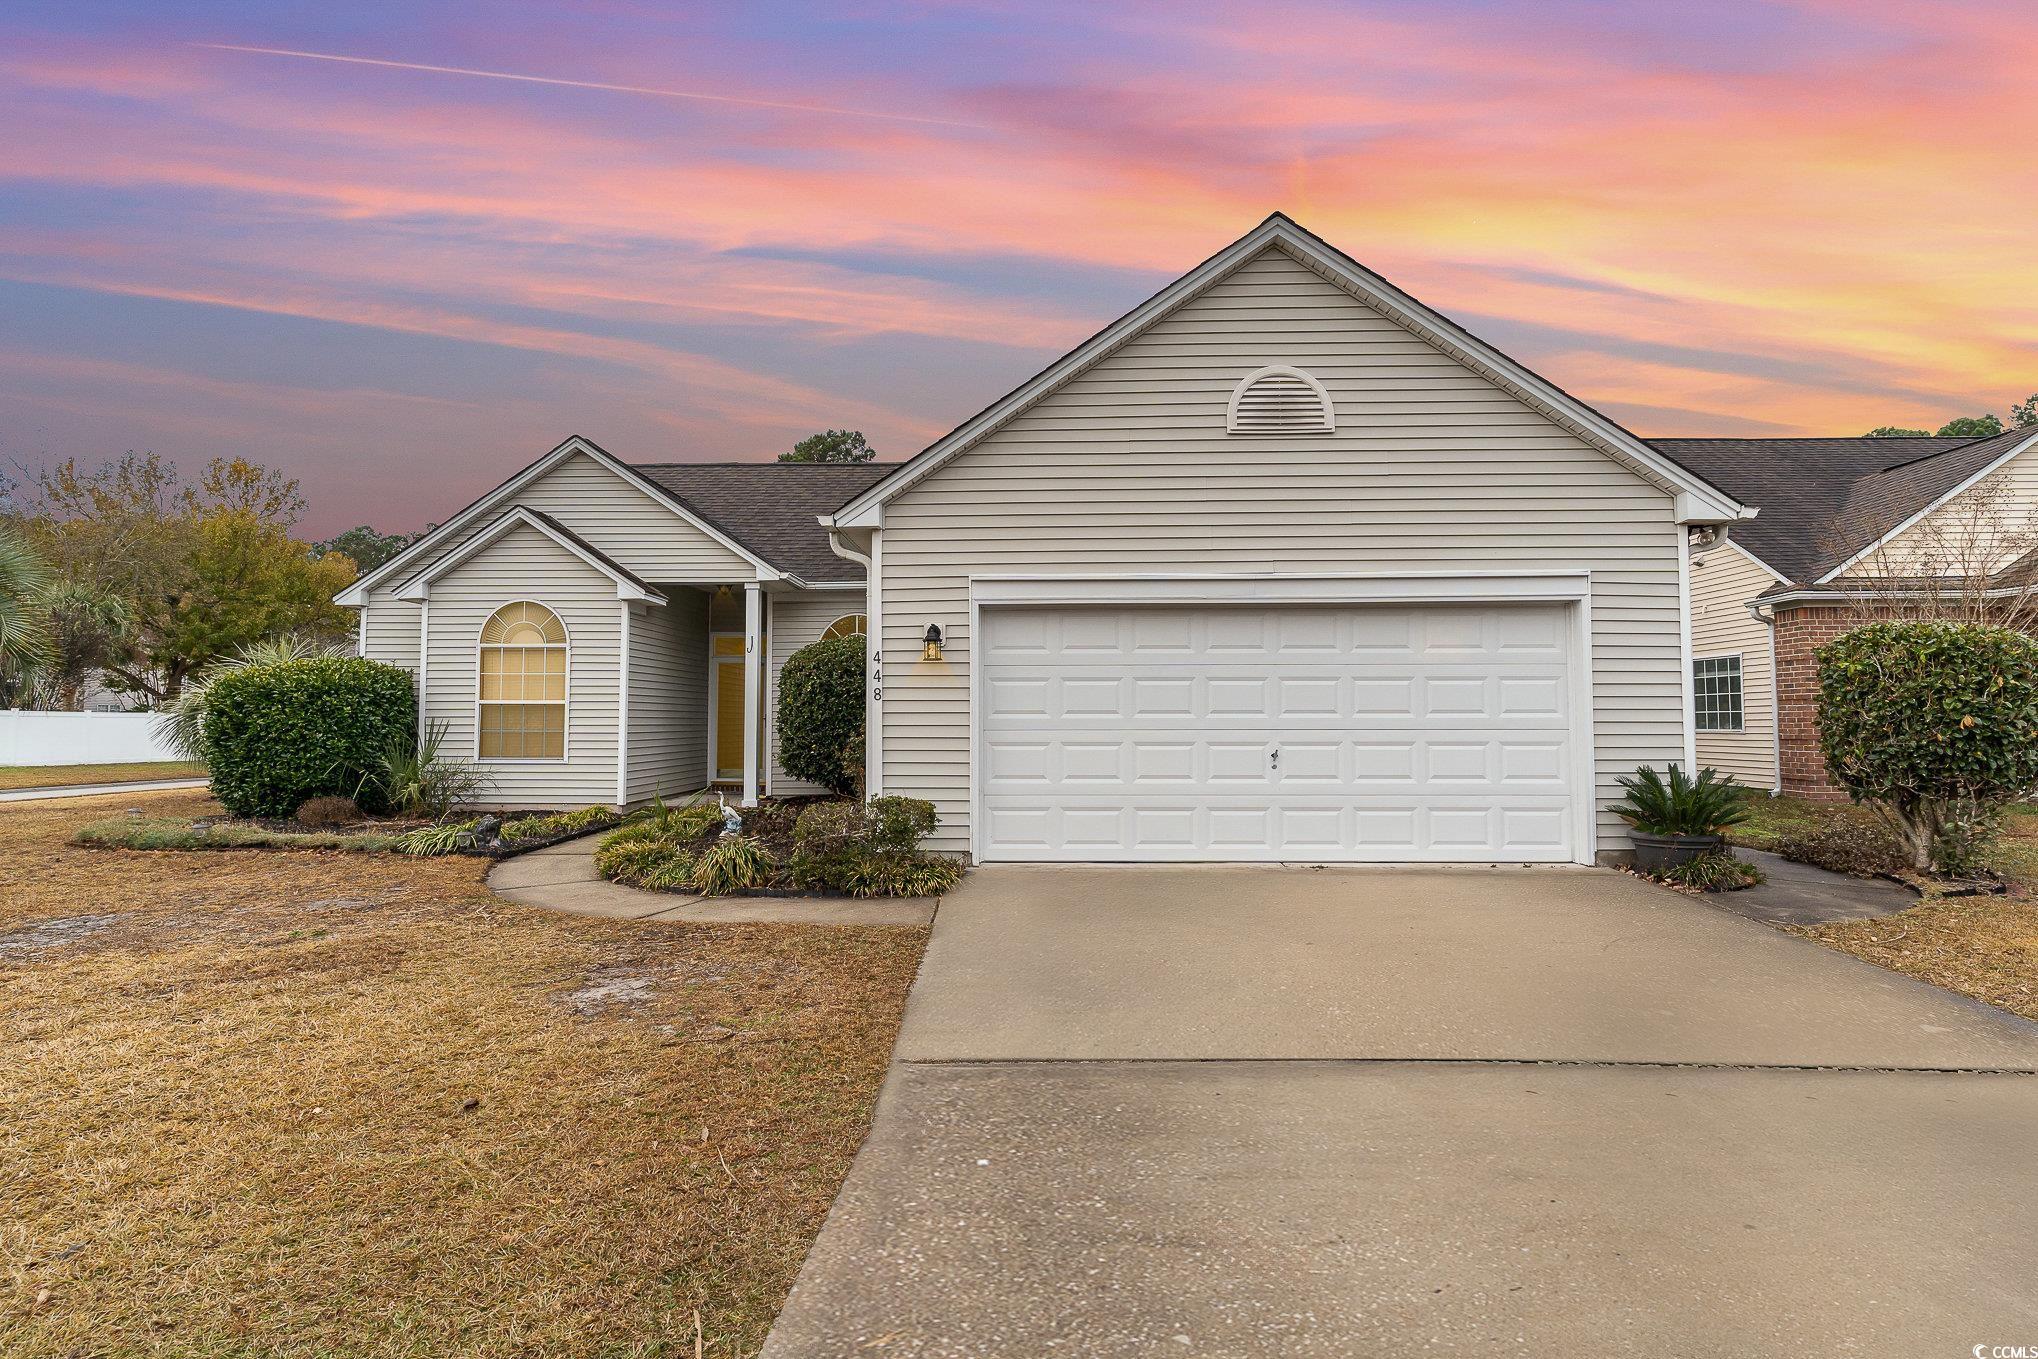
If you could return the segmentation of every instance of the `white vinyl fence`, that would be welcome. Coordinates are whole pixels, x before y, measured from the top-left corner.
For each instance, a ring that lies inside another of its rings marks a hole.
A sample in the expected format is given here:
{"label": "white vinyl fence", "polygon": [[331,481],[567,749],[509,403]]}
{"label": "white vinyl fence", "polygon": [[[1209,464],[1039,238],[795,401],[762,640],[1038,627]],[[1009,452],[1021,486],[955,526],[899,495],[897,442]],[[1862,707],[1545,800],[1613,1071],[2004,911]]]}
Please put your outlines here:
{"label": "white vinyl fence", "polygon": [[0,766],[28,766],[169,761],[181,758],[158,733],[159,717],[152,713],[124,713],[0,710]]}

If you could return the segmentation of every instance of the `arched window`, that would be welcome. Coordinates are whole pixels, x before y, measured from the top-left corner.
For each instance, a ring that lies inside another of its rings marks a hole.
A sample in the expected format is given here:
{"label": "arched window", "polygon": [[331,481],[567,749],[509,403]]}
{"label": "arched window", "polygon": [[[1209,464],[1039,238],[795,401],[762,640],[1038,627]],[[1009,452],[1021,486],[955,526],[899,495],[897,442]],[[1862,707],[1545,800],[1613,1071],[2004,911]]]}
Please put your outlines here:
{"label": "arched window", "polygon": [[526,601],[506,605],[491,616],[480,630],[478,657],[478,757],[485,760],[563,760],[565,756],[565,726],[568,674],[568,637],[558,615],[540,604]]}
{"label": "arched window", "polygon": [[867,629],[867,618],[865,614],[857,613],[839,617],[829,625],[821,635],[820,640],[829,640],[845,637],[866,635]]}
{"label": "arched window", "polygon": [[1266,435],[1331,432],[1335,427],[1330,397],[1320,382],[1302,370],[1284,365],[1270,365],[1248,374],[1232,391],[1226,425],[1229,433]]}

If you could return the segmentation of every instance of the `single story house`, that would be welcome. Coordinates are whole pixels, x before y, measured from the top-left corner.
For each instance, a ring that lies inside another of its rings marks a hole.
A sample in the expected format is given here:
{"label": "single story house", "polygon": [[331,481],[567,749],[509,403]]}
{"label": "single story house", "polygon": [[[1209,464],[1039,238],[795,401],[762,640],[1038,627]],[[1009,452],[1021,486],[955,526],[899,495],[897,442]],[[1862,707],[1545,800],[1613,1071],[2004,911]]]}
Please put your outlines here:
{"label": "single story house", "polygon": [[[932,847],[986,860],[1610,862],[1629,849],[1616,780],[1638,767],[1706,758],[1694,722],[1694,578],[1730,581],[1719,598],[1809,581],[1817,558],[1785,555],[1761,535],[1770,499],[1801,492],[1798,477],[1766,477],[1753,442],[1640,439],[1277,213],[906,462],[856,466],[622,461],[583,438],[568,439],[337,597],[360,612],[360,651],[415,672],[422,720],[446,726],[453,751],[480,764],[504,805],[636,804],[722,782],[745,799],[810,791],[780,767],[773,724],[776,678],[788,655],[825,634],[868,636],[868,791],[931,799],[942,819]],[[1752,642],[1700,633],[1708,659],[1738,647],[1743,731],[1757,723]],[[1721,618],[1764,629],[1736,600]]]}
{"label": "single story house", "polygon": [[1845,799],[1827,777],[1816,727],[1817,649],[1874,613],[1918,610],[1926,597],[1992,600],[2005,609],[2022,605],[2038,576],[2038,428],[2025,427],[1982,438],[1883,437],[1752,439],[1654,439],[1655,446],[1761,513],[1722,532],[1695,534],[1691,578],[1696,745],[1699,762],[1732,774],[1745,786],[1822,800]]}

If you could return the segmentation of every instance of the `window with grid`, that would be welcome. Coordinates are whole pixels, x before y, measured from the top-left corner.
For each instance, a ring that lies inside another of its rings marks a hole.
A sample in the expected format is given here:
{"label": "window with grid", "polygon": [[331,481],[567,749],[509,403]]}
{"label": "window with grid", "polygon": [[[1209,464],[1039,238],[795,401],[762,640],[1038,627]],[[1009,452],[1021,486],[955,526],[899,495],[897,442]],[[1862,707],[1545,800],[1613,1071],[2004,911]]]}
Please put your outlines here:
{"label": "window with grid", "polygon": [[507,605],[491,616],[481,629],[478,661],[479,733],[478,756],[483,759],[518,760],[562,760],[565,756],[565,722],[567,691],[567,635],[557,615],[540,604],[520,602]]}
{"label": "window with grid", "polygon": [[821,640],[830,640],[844,637],[865,635],[867,627],[866,615],[858,613],[843,616],[833,621],[821,634]]}
{"label": "window with grid", "polygon": [[1743,729],[1743,699],[1740,656],[1696,659],[1693,664],[1695,728],[1700,731],[1739,731]]}

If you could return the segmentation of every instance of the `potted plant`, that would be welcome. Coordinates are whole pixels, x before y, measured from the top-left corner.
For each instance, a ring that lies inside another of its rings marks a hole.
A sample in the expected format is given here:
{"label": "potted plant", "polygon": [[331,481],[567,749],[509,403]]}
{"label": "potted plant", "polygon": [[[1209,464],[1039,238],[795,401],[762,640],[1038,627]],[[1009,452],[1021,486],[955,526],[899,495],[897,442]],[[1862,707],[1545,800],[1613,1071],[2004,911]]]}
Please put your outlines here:
{"label": "potted plant", "polygon": [[1724,848],[1723,830],[1748,818],[1740,788],[1730,779],[1707,767],[1694,778],[1673,764],[1666,779],[1650,766],[1618,780],[1628,798],[1609,809],[1631,823],[1637,869],[1651,873],[1679,865]]}

